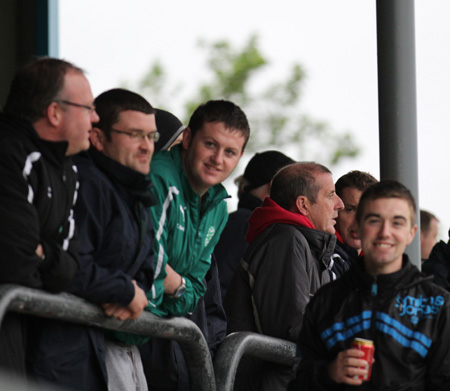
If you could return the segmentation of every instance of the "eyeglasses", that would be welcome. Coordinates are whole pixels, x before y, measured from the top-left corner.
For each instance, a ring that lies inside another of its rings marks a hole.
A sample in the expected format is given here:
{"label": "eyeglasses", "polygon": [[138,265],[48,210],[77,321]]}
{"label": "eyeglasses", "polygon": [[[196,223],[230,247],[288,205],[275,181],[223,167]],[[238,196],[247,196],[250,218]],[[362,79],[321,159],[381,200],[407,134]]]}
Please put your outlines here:
{"label": "eyeglasses", "polygon": [[96,109],[95,105],[86,105],[80,104],[65,100],[58,100],[57,103],[62,103],[68,105],[74,106],[75,107],[84,108],[91,112],[94,112]]}
{"label": "eyeglasses", "polygon": [[137,131],[133,131],[129,132],[115,129],[109,129],[113,132],[120,134],[128,135],[132,141],[137,142],[141,142],[147,139],[148,141],[152,141],[156,142],[158,141],[160,137],[160,133],[156,131],[157,132],[151,132],[147,134]]}

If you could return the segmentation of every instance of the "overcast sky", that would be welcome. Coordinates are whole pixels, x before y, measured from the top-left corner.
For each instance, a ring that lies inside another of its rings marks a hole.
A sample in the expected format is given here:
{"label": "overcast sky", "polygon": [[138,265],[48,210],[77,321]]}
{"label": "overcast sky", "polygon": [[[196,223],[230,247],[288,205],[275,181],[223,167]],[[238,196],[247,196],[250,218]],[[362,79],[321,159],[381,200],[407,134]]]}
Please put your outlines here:
{"label": "overcast sky", "polygon": [[[296,0],[279,0],[275,2],[248,0],[230,0],[223,2],[208,0],[173,1],[133,0],[79,0],[75,1],[60,1],[60,56],[87,70],[94,95],[118,86],[124,79],[131,82],[140,79],[154,59],[160,59],[167,69],[170,79],[181,83],[179,93],[165,106],[180,116],[180,98],[192,91],[201,80],[205,80],[205,55],[196,45],[200,38],[209,41],[226,39],[237,45],[245,43],[251,34],[257,33],[260,38],[260,48],[272,63],[263,76],[268,80],[280,80],[292,63],[299,62],[305,67],[308,76],[302,100],[302,108],[304,112],[327,121],[339,130],[350,130],[363,149],[361,157],[334,168],[333,173],[335,179],[352,169],[367,171],[379,178],[376,28],[375,0]],[[450,163],[450,74],[450,0],[416,0],[416,41],[419,159],[419,206],[437,215],[441,221],[440,238],[447,238],[447,231],[450,226],[450,180],[448,170]],[[236,188],[230,181],[226,186],[235,199]],[[246,164],[244,160],[235,171],[235,175],[242,174]],[[229,209],[236,208],[233,201]]]}

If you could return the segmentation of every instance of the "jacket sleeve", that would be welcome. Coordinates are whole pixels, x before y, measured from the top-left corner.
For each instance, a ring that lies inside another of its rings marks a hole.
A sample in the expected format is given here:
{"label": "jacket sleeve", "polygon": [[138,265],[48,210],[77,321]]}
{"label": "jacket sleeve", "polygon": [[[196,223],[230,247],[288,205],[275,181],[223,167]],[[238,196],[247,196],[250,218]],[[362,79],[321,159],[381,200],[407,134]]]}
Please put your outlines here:
{"label": "jacket sleeve", "polygon": [[108,191],[102,191],[99,184],[90,178],[82,181],[75,210],[76,222],[80,239],[79,255],[80,269],[69,291],[94,303],[118,303],[123,306],[127,306],[134,297],[134,287],[131,281],[131,277],[122,271],[100,266],[108,263],[108,258],[118,256],[106,250],[101,244],[113,239],[108,237],[108,217],[111,213],[111,204]]}
{"label": "jacket sleeve", "polygon": [[313,298],[306,308],[302,326],[298,342],[298,350],[300,357],[300,364],[298,368],[296,378],[291,384],[289,390],[300,389],[311,389],[320,391],[331,390],[340,390],[346,387],[333,381],[328,375],[328,367],[334,358],[330,354],[320,336],[314,318],[314,312],[317,307],[321,307],[320,302]]}
{"label": "jacket sleeve", "polygon": [[439,316],[435,319],[436,325],[432,338],[432,343],[428,354],[426,380],[426,391],[442,391],[450,389],[450,357],[447,344],[443,341],[450,341],[450,296],[445,293],[441,297],[437,296],[435,300],[443,300],[444,304],[439,311]]}
{"label": "jacket sleeve", "polygon": [[275,227],[271,233],[277,231],[273,237],[261,244],[257,254],[252,254],[252,264],[257,261],[258,265],[256,270],[256,265],[251,265],[251,270],[255,273],[254,278],[253,297],[258,314],[262,333],[295,342],[297,340],[306,306],[310,299],[310,285],[311,271],[308,266],[311,262],[307,262],[312,256],[303,236],[292,236],[293,230],[286,231],[286,226],[280,231],[281,225]]}
{"label": "jacket sleeve", "polygon": [[204,278],[210,267],[210,259],[206,260],[200,259],[195,268],[188,274],[179,273],[185,278],[186,284],[186,289],[184,294],[179,298],[172,298],[164,294],[161,306],[161,308],[170,315],[175,316],[183,316],[191,313],[195,310],[198,300],[206,293],[206,287],[204,283]]}
{"label": "jacket sleeve", "polygon": [[[42,155],[38,152],[27,154],[22,146],[17,141],[2,140],[0,154],[0,238],[3,254],[0,264],[0,282],[16,283],[35,288],[43,288],[53,292],[62,291],[70,283],[78,268],[78,263],[76,253],[76,240],[73,236],[66,243],[61,243],[61,231],[43,235],[39,213],[36,207],[36,202],[47,202],[37,198],[41,195],[36,194],[36,188],[42,180],[36,172],[35,165],[42,165]],[[66,233],[73,227],[73,221],[65,220],[59,228]],[[40,243],[43,247],[45,256],[43,260],[36,255],[36,249]]]}

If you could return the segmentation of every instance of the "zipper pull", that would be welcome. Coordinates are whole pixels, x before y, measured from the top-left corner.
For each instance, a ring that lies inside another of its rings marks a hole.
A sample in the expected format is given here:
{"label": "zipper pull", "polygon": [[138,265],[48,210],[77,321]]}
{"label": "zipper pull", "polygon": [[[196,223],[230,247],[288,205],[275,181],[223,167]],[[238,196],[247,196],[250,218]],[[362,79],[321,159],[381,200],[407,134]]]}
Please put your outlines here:
{"label": "zipper pull", "polygon": [[376,277],[374,277],[374,281],[371,288],[371,295],[373,296],[377,296],[378,289]]}

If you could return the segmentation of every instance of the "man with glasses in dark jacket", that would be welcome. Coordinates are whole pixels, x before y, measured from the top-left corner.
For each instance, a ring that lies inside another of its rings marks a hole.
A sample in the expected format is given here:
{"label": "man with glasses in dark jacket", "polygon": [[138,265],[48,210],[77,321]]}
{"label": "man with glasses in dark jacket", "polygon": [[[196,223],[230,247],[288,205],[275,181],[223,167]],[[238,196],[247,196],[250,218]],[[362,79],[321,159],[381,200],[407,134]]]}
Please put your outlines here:
{"label": "man with glasses in dark jacket", "polygon": [[[91,88],[82,70],[69,62],[52,58],[39,58],[24,67],[14,78],[0,120],[0,240],[2,251],[0,266],[0,283],[13,283],[54,292],[60,292],[68,287],[78,269],[77,243],[74,226],[73,210],[78,186],[76,173],[71,156],[89,147],[89,134],[92,122],[97,122],[99,118],[95,110]],[[3,320],[0,331],[0,367],[17,374],[24,375],[25,371],[26,327],[28,320],[10,312]]]}

